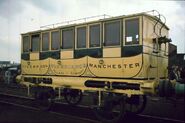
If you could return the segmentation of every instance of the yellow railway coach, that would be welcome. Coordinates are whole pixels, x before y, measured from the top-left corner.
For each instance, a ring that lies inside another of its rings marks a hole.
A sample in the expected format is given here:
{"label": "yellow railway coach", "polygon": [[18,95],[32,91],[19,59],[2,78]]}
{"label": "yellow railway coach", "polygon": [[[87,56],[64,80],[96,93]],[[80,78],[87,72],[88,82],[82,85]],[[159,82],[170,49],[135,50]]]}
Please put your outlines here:
{"label": "yellow railway coach", "polygon": [[139,109],[131,112],[140,113],[146,104],[146,94],[158,94],[168,92],[168,88],[169,82],[167,81],[168,54],[168,44],[171,40],[169,38],[169,29],[162,20],[162,15],[158,14],[154,16],[148,13],[141,13],[136,14],[105,18],[94,21],[65,25],[49,29],[30,32],[22,34],[21,67],[21,75],[17,77],[21,83],[29,87],[36,87],[35,98],[48,104],[50,98],[54,99],[59,99],[63,94],[67,102],[73,105],[78,103],[81,99],[83,92],[86,91],[93,93],[94,97],[97,98],[96,106],[94,106],[95,112],[98,118],[105,122],[117,122],[123,115],[125,110],[130,110],[127,105],[133,105]]}

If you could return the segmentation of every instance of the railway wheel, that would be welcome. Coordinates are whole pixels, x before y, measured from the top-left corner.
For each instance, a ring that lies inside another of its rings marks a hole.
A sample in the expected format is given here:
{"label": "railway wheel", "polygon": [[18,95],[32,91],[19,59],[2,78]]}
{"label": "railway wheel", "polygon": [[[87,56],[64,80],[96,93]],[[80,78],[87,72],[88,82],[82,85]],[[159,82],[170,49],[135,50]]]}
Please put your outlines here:
{"label": "railway wheel", "polygon": [[50,110],[54,102],[54,96],[52,92],[35,92],[35,98],[37,107],[42,110]]}
{"label": "railway wheel", "polygon": [[97,106],[94,107],[94,112],[97,118],[104,123],[116,123],[120,121],[123,117],[125,113],[125,101],[124,96],[120,96],[114,95],[111,93],[112,94],[108,94],[108,96],[103,96],[104,99],[101,100],[101,104]]}
{"label": "railway wheel", "polygon": [[71,89],[65,88],[64,91],[64,98],[67,102],[69,104],[73,106],[79,104],[81,102],[82,98],[83,95],[81,90],[75,89]]}
{"label": "railway wheel", "polygon": [[127,98],[126,103],[127,101],[126,108],[127,106],[126,111],[130,113],[138,114],[143,112],[145,108],[147,103],[147,99],[146,95],[133,95],[129,98]]}

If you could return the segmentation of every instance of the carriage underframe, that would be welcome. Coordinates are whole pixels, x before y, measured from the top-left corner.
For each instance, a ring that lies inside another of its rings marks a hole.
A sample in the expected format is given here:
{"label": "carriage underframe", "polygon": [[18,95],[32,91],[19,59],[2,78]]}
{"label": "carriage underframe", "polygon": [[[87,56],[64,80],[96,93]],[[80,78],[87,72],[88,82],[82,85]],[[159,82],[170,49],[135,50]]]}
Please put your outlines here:
{"label": "carriage underframe", "polygon": [[[128,112],[136,113],[141,113],[145,108],[147,100],[146,95],[148,94],[153,95],[157,93],[158,84],[156,80],[147,80],[125,79],[94,78],[82,77],[55,77],[35,76],[24,76],[20,76],[20,78],[26,81],[20,83],[27,86],[28,92],[28,96],[33,96],[36,100],[36,104],[43,110],[49,110],[55,101],[60,101],[64,97],[68,104],[73,105],[77,105],[82,101],[83,93],[87,93],[92,95],[93,99],[92,98],[93,105],[91,105],[95,114],[97,118],[104,122],[115,122],[122,119],[125,113]],[[32,95],[30,89],[35,90]],[[46,82],[50,80],[51,82]]]}

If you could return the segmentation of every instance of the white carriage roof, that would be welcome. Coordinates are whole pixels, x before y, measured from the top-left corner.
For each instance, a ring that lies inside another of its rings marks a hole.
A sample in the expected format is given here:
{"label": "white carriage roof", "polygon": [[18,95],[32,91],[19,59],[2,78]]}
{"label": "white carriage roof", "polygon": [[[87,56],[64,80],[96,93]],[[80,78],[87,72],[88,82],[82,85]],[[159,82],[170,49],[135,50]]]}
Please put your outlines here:
{"label": "white carriage roof", "polygon": [[[155,15],[148,14],[147,12],[141,12],[143,13],[139,13],[127,15],[116,16],[114,17],[107,15],[104,14],[104,15],[93,16],[79,19],[73,20],[57,23],[41,26],[39,30],[32,31],[30,32],[22,33],[21,35],[31,34],[35,33],[39,33],[41,32],[54,30],[68,27],[73,27],[75,26],[89,24],[94,23],[107,21],[112,20],[127,18],[135,17],[139,16],[143,16],[153,19],[155,21],[157,21],[159,18]],[[159,23],[164,24],[164,26],[167,30],[169,30],[168,26],[163,23],[160,18]],[[100,19],[97,19],[98,18]]]}

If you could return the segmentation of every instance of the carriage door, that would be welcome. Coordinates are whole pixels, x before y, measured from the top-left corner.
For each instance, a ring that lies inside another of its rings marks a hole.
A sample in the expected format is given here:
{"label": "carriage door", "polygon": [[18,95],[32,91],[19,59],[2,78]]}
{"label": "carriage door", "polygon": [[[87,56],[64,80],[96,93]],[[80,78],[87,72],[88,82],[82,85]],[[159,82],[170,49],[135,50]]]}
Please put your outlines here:
{"label": "carriage door", "polygon": [[141,28],[142,22],[139,17],[135,17],[133,18],[128,18],[124,19],[123,23],[124,25],[124,43],[122,49],[123,67],[123,76],[126,77],[130,78],[135,76],[140,72],[142,65],[142,55],[143,51],[142,40],[142,26]]}
{"label": "carriage door", "polygon": [[30,66],[30,70],[29,74],[39,74],[40,72],[40,63],[39,59],[40,45],[40,34],[34,34],[32,35],[31,36],[31,42],[30,57],[30,64],[29,62]]}
{"label": "carriage door", "polygon": [[30,60],[30,36],[29,35],[25,35],[23,36],[22,37],[22,47],[21,60],[25,60],[26,61]]}
{"label": "carriage door", "polygon": [[22,35],[22,45],[21,60],[21,74],[26,74],[26,70],[25,69],[27,68],[30,58],[30,36],[28,35]]}
{"label": "carriage door", "polygon": [[104,32],[103,41],[103,56],[104,58],[109,57],[109,58],[112,57],[121,57],[121,42],[120,44],[121,38],[121,20],[116,20],[112,21],[104,22],[103,27],[103,34]]}
{"label": "carriage door", "polygon": [[74,34],[74,28],[72,27],[68,28],[65,28],[61,30],[62,47],[61,55],[61,59],[73,59],[74,49],[74,37],[75,39]]}
{"label": "carriage door", "polygon": [[39,60],[39,56],[40,46],[40,34],[33,34],[35,35],[31,35],[31,49],[30,56],[30,60]]}

